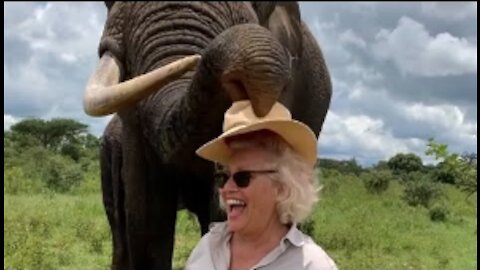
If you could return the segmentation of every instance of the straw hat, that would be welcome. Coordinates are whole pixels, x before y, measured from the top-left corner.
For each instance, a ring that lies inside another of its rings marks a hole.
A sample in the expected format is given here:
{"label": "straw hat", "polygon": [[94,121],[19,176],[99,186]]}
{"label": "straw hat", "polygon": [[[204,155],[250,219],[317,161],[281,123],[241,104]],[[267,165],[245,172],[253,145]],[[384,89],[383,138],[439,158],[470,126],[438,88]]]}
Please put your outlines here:
{"label": "straw hat", "polygon": [[256,116],[249,100],[242,100],[233,103],[231,107],[225,112],[223,127],[223,132],[221,135],[198,148],[196,154],[205,159],[223,164],[227,164],[231,154],[231,152],[225,142],[225,138],[254,131],[265,129],[272,131],[282,137],[309,165],[314,166],[317,159],[317,140],[313,131],[306,125],[301,122],[292,119],[291,114],[287,108],[280,103],[276,102],[269,113],[265,116],[260,118]]}

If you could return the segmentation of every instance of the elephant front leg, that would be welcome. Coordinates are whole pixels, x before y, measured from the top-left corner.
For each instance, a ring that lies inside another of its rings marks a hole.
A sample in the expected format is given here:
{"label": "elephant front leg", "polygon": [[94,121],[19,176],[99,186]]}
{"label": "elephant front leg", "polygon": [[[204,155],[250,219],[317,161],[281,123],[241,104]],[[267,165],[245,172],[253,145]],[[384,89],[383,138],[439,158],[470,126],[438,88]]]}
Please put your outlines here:
{"label": "elephant front leg", "polygon": [[129,257],[131,269],[147,269],[172,270],[172,264],[175,230],[177,201],[176,188],[169,184],[173,183],[162,177],[153,177],[153,174],[142,179],[143,185],[142,193],[138,192],[131,192],[136,188],[126,187],[129,191],[126,199],[127,205],[127,213],[126,217],[127,225],[127,233]]}
{"label": "elephant front leg", "polygon": [[111,132],[118,122],[115,117],[111,124],[107,127],[107,131],[102,141],[100,158],[101,174],[101,182],[103,202],[110,227],[113,246],[112,253],[112,259],[111,270],[117,270],[128,269],[129,264],[127,252],[127,243],[125,231],[125,222],[124,193],[123,182],[121,178],[121,166],[122,162],[121,151],[121,146],[118,138],[116,132]]}
{"label": "elephant front leg", "polygon": [[141,130],[134,125],[130,125],[123,129],[123,157],[122,178],[124,179],[126,234],[128,249],[128,257],[130,264],[130,269],[148,269],[171,270],[176,217],[177,199],[177,189],[174,181],[162,172],[159,163],[153,160],[149,148],[141,136]]}
{"label": "elephant front leg", "polygon": [[122,176],[124,184],[124,194],[125,232],[125,236],[127,243],[127,255],[129,264],[128,269],[147,269],[148,263],[148,257],[146,256],[147,238],[145,234],[146,230],[147,215],[145,209],[146,202],[145,198],[146,192],[145,179],[146,177],[145,172],[143,148],[141,144],[138,128],[136,125],[132,125],[128,117],[122,117],[123,123],[122,154],[123,158],[122,167]]}
{"label": "elephant front leg", "polygon": [[147,196],[148,200],[147,207],[147,212],[148,248],[147,252],[151,262],[148,269],[171,270],[174,246],[175,229],[177,213],[178,193],[177,183],[164,171],[158,168],[158,162],[156,166],[149,166],[149,174],[147,178],[148,184]]}

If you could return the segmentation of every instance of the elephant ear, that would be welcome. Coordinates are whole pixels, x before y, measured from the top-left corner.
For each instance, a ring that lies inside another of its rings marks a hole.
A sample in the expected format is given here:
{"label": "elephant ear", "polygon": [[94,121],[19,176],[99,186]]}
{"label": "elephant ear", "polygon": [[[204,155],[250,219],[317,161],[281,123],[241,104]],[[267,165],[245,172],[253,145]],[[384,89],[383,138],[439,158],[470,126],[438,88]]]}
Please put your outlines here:
{"label": "elephant ear", "polygon": [[302,50],[301,19],[299,6],[297,2],[253,2],[252,5],[257,14],[260,24],[270,30],[273,34],[288,50],[293,57],[298,57]]}
{"label": "elephant ear", "polygon": [[115,2],[116,1],[104,1],[105,4],[108,10],[110,10],[113,5]]}
{"label": "elephant ear", "polygon": [[121,2],[105,1],[105,5],[106,5],[108,9],[108,13],[104,28],[98,49],[98,54],[100,58],[108,50],[120,63],[124,63],[125,54],[124,33],[127,23],[127,19],[125,15],[128,8],[125,3]]}

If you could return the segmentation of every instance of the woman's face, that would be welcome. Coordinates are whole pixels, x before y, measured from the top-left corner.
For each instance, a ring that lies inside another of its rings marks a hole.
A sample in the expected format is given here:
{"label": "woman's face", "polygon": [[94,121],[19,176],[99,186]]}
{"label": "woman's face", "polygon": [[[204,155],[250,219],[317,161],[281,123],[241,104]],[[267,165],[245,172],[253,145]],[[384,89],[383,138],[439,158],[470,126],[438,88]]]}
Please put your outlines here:
{"label": "woman's face", "polygon": [[[220,195],[224,203],[228,219],[229,229],[233,232],[244,233],[246,234],[260,232],[272,225],[276,225],[280,224],[279,218],[276,209],[276,201],[278,193],[277,185],[271,179],[273,173],[252,173],[249,185],[246,187],[238,187],[231,176],[222,188],[220,188]],[[232,175],[239,171],[277,170],[269,161],[273,158],[272,154],[257,148],[249,148],[237,151],[234,153],[227,167],[228,173]]]}

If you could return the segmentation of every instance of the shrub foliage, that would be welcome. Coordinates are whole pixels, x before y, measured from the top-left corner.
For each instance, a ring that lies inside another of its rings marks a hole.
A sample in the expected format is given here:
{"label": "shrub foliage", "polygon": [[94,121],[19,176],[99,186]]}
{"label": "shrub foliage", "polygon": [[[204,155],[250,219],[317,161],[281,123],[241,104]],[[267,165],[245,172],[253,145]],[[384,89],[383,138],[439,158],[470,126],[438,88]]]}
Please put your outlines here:
{"label": "shrub foliage", "polygon": [[374,171],[363,173],[360,176],[363,182],[366,189],[371,193],[375,194],[379,194],[387,190],[389,186],[390,182],[393,178],[392,174],[390,171],[386,170],[374,170]]}

